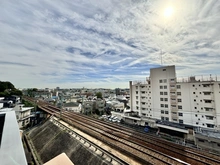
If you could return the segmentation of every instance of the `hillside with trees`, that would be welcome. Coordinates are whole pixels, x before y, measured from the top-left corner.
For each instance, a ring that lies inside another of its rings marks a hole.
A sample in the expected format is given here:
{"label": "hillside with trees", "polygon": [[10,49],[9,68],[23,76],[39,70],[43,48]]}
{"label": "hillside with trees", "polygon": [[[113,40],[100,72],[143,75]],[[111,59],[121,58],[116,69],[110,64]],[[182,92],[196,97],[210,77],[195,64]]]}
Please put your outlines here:
{"label": "hillside with trees", "polygon": [[0,81],[0,97],[4,97],[13,95],[22,96],[22,92],[14,87],[14,86],[11,82],[5,81],[6,82]]}

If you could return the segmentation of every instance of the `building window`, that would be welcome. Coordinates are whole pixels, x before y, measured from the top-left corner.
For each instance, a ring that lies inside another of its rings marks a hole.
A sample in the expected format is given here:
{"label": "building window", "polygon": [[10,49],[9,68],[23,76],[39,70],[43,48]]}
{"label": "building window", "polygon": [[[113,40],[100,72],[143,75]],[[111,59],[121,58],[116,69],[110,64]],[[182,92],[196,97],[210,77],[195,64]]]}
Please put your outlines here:
{"label": "building window", "polygon": [[166,71],[166,69],[163,69],[163,71]]}
{"label": "building window", "polygon": [[181,92],[177,92],[177,95],[181,96]]}
{"label": "building window", "polygon": [[164,86],[164,89],[167,89],[167,86]]}
{"label": "building window", "polygon": [[178,109],[182,109],[182,106],[180,105],[178,105]]}
{"label": "building window", "polygon": [[179,120],[179,124],[183,124],[183,120]]}
{"label": "building window", "polygon": [[163,101],[163,98],[160,98],[160,101]]}
{"label": "building window", "polygon": [[209,100],[205,100],[205,103],[211,103],[213,101]]}
{"label": "building window", "polygon": [[167,117],[164,118],[166,119],[164,120],[169,121],[169,118]]}
{"label": "building window", "polygon": [[212,124],[206,124],[208,128],[214,128],[214,125]]}
{"label": "building window", "polygon": [[138,86],[136,86],[136,89],[138,89]]}
{"label": "building window", "polygon": [[138,96],[136,96],[136,99],[138,99]]}
{"label": "building window", "polygon": [[206,116],[206,119],[209,120],[213,120],[215,118],[212,116]]}
{"label": "building window", "polygon": [[161,114],[164,114],[164,110],[161,110]]}
{"label": "building window", "polygon": [[182,102],[182,99],[178,99],[177,98],[178,102]]}
{"label": "building window", "polygon": [[161,120],[164,120],[164,117],[161,117]]}
{"label": "building window", "polygon": [[177,89],[181,89],[181,86],[179,85],[177,85]]}
{"label": "building window", "polygon": [[170,81],[175,81],[175,79],[170,79]]}
{"label": "building window", "polygon": [[136,91],[136,94],[138,94],[138,91]]}
{"label": "building window", "polygon": [[160,86],[160,89],[163,89],[163,86]]}
{"label": "building window", "polygon": [[165,108],[168,108],[168,104],[165,104]]}
{"label": "building window", "polygon": [[160,104],[160,107],[164,107],[164,104]]}
{"label": "building window", "polygon": [[196,99],[194,99],[194,102],[196,102]]}
{"label": "building window", "polygon": [[183,113],[179,113],[179,116],[183,116]]}
{"label": "building window", "polygon": [[211,95],[211,92],[203,92],[205,96],[206,95]]}
{"label": "building window", "polygon": [[160,95],[163,95],[163,92],[160,92]]}
{"label": "building window", "polygon": [[195,87],[194,83],[192,86]]}
{"label": "building window", "polygon": [[159,83],[162,83],[163,81],[164,80],[159,80]]}
{"label": "building window", "polygon": [[164,101],[168,101],[168,98],[164,98]]}
{"label": "building window", "polygon": [[197,107],[194,107],[194,109],[197,109]]}
{"label": "building window", "polygon": [[165,114],[169,114],[169,111],[165,111]]}
{"label": "building window", "polygon": [[167,83],[167,79],[164,79],[163,82],[166,83]]}
{"label": "building window", "polygon": [[167,92],[164,92],[164,95],[167,95]]}
{"label": "building window", "polygon": [[212,111],[214,109],[212,108],[205,108],[206,111]]}
{"label": "building window", "polygon": [[192,93],[195,94],[195,92]]}
{"label": "building window", "polygon": [[196,117],[199,115],[195,114],[195,118]]}
{"label": "building window", "polygon": [[138,101],[136,101],[136,104],[138,104]]}

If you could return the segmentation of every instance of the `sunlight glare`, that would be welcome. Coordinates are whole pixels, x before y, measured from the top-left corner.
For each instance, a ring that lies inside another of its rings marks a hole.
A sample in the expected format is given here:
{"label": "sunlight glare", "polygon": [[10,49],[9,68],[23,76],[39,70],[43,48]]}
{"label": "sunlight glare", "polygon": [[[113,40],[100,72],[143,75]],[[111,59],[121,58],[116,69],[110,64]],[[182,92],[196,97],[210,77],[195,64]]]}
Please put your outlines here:
{"label": "sunlight glare", "polygon": [[173,13],[174,11],[172,7],[167,7],[164,11],[164,16],[166,17],[170,17]]}

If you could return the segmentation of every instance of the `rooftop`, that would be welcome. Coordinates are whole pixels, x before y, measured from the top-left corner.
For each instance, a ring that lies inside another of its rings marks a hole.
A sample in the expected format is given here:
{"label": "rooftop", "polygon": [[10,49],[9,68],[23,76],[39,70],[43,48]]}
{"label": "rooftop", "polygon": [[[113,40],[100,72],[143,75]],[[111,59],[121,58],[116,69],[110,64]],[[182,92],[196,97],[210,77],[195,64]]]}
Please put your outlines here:
{"label": "rooftop", "polygon": [[0,122],[3,127],[2,135],[1,136],[0,155],[1,164],[6,165],[27,165],[27,163],[23,147],[21,139],[18,125],[14,111],[11,111],[7,112],[0,112],[0,116],[4,116],[4,122]]}

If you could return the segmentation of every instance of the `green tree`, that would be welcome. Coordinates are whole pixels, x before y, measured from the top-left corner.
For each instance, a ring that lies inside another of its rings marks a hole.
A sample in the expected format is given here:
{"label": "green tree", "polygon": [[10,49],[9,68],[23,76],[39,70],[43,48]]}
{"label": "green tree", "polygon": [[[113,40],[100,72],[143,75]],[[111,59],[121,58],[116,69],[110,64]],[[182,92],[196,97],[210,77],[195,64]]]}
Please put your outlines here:
{"label": "green tree", "polygon": [[99,92],[97,93],[96,94],[97,98],[101,98],[102,100],[102,94],[103,93]]}
{"label": "green tree", "polygon": [[5,82],[0,81],[0,92],[4,92],[6,89],[15,89],[14,85],[10,82],[7,81]]}
{"label": "green tree", "polygon": [[7,81],[5,82],[0,81],[0,96],[7,97],[5,96],[15,95],[22,96],[22,92],[20,90],[16,89],[12,83]]}

